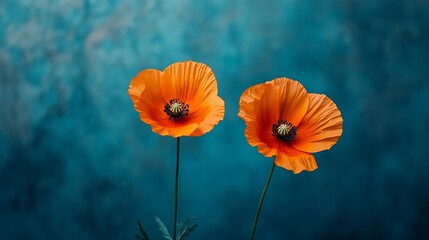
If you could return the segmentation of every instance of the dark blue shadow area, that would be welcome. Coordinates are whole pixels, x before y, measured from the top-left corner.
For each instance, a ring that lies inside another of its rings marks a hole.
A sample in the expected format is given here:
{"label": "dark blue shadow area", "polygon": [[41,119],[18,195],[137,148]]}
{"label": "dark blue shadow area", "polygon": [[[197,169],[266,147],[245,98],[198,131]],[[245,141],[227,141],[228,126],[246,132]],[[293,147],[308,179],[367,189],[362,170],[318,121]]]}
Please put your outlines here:
{"label": "dark blue shadow area", "polygon": [[153,240],[161,239],[154,217],[160,216],[168,226],[172,226],[175,158],[175,138],[158,136],[140,120],[127,93],[129,82],[140,71],[147,68],[163,69],[174,62],[189,60],[204,62],[212,68],[218,81],[219,94],[226,102],[226,118],[209,133],[200,138],[182,138],[179,219],[196,216],[199,227],[190,239],[248,239],[256,209],[272,160],[264,157],[248,144],[244,136],[244,122],[237,117],[239,96],[248,86],[283,76],[299,80],[309,92],[324,93],[334,100],[344,116],[344,134],[331,150],[316,154],[319,169],[297,175],[276,167],[261,215],[255,239],[429,239],[429,152],[427,137],[429,130],[429,56],[429,2],[420,0],[372,1],[343,0],[306,1],[210,0],[206,1],[70,0],[49,1],[1,0],[0,5],[0,217],[0,239],[38,240],[49,239],[133,239],[133,233],[137,233],[136,219],[142,220]]}

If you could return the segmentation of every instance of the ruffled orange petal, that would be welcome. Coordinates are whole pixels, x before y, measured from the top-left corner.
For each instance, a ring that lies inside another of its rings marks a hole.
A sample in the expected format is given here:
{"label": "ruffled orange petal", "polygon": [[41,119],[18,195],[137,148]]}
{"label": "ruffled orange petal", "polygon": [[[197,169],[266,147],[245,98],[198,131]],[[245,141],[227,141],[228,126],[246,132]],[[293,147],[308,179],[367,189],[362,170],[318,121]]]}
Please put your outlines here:
{"label": "ruffled orange petal", "polygon": [[219,122],[221,120],[224,118],[225,107],[224,106],[224,102],[219,96],[214,96],[206,101],[206,105],[201,106],[197,111],[193,111],[189,114],[188,118],[194,122],[198,123],[198,127],[189,136],[200,136],[212,130]]}
{"label": "ruffled orange petal", "polygon": [[329,149],[337,142],[342,133],[342,128],[343,120],[340,112],[334,102],[325,95],[319,94],[310,94],[310,102],[308,110],[301,122],[297,127],[297,133],[296,137],[292,142],[293,147],[302,151],[309,152],[317,152]]}
{"label": "ruffled orange petal", "polygon": [[259,108],[260,116],[260,124],[269,131],[271,136],[271,131],[272,125],[276,123],[279,119],[280,115],[280,101],[281,103],[280,94],[281,91],[279,86],[266,84],[264,86],[264,92],[261,97],[260,110]]}
{"label": "ruffled orange petal", "polygon": [[262,132],[259,128],[258,124],[254,121],[248,121],[250,122],[246,122],[245,135],[248,142],[251,146],[256,146],[259,152],[263,155],[267,157],[269,157],[273,156],[277,154],[277,149],[274,147],[272,147],[272,141],[267,140],[267,136],[264,136],[260,133]]}
{"label": "ruffled orange petal", "polygon": [[197,129],[199,125],[197,123],[189,122],[177,122],[171,121],[167,119],[166,121],[155,121],[151,124],[152,130],[152,131],[157,133],[163,136],[169,136],[176,137],[189,136]]}
{"label": "ruffled orange petal", "polygon": [[246,125],[245,134],[247,140],[251,146],[257,146],[259,152],[265,156],[269,157],[278,153],[275,147],[274,139],[271,132],[272,124],[278,120],[279,114],[278,104],[279,102],[278,97],[280,91],[278,87],[267,84],[258,84],[247,89],[242,95],[240,99],[240,108],[238,116],[244,120]]}
{"label": "ruffled orange petal", "polygon": [[[142,121],[151,125],[153,131],[161,135],[168,135],[173,137],[188,136],[199,136],[211,130],[224,116],[224,103],[222,99],[217,96],[217,87],[214,75],[210,68],[204,64],[187,61],[189,62],[176,63],[169,66],[162,72],[152,69],[143,71],[133,79],[130,85],[129,93],[137,111],[140,112],[140,117]],[[189,105],[189,113],[187,117],[176,121],[172,120],[164,111],[164,107],[171,99],[178,99]]]}
{"label": "ruffled orange petal", "polygon": [[191,61],[181,62],[170,65],[163,71],[160,83],[160,87],[165,100],[168,101],[174,98],[178,98],[190,105],[190,111],[196,110],[208,99],[212,96],[216,96],[218,92],[215,76],[210,68],[204,64]]}
{"label": "ruffled orange petal", "polygon": [[161,120],[162,118],[160,117],[164,101],[160,94],[159,87],[159,83],[161,72],[153,69],[149,69],[141,72],[133,79],[129,87],[129,91],[128,92],[132,100],[137,111],[141,113],[141,117],[143,121],[150,124],[153,121]]}
{"label": "ruffled orange petal", "polygon": [[145,84],[149,81],[157,81],[160,79],[161,71],[154,69],[146,69],[148,70],[141,71],[137,76],[133,78],[129,86],[128,93],[129,94],[131,99],[134,104],[139,100],[141,94],[145,88]]}
{"label": "ruffled orange petal", "polygon": [[[176,122],[168,120],[168,116],[163,111],[165,103],[166,103],[160,91],[161,72],[156,70],[151,69],[149,70],[145,70],[139,73],[132,81],[130,85],[129,92],[130,96],[134,103],[136,109],[140,114],[140,119],[144,122],[151,125],[152,131],[164,136],[169,135],[175,137],[183,135],[189,135],[197,129],[198,124],[194,123],[180,122]],[[143,91],[138,95],[139,90]]]}
{"label": "ruffled orange petal", "polygon": [[[259,116],[255,110],[255,109],[259,109],[260,105],[260,101],[261,98],[264,92],[265,86],[265,84],[257,84],[245,90],[241,96],[239,102],[239,111],[238,116],[244,120],[245,122],[250,121],[256,121]],[[259,104],[257,107],[255,104]]]}
{"label": "ruffled orange petal", "polygon": [[293,171],[294,174],[298,174],[304,170],[309,171],[313,171],[318,168],[317,164],[313,155],[306,153],[301,152],[292,148],[290,148],[287,153],[283,152],[279,152],[279,153],[275,158],[275,164],[280,167]]}
{"label": "ruffled orange petal", "polygon": [[271,129],[272,124],[276,123],[279,119],[279,97],[280,91],[279,87],[267,84],[258,84],[247,89],[242,95],[240,99],[240,107],[238,116],[247,121],[255,121],[262,127]]}
{"label": "ruffled orange petal", "polygon": [[267,84],[271,84],[279,87],[280,91],[279,100],[280,98],[279,108],[281,120],[285,120],[291,123],[296,127],[300,122],[304,116],[307,110],[309,102],[308,94],[302,84],[297,81],[288,78],[282,77],[284,78],[277,78],[271,81],[268,81]]}
{"label": "ruffled orange petal", "polygon": [[199,136],[210,131],[224,116],[224,102],[221,98],[217,96],[218,91],[215,77],[211,69],[205,64],[189,61],[187,62],[181,62],[173,64],[166,68],[162,74],[160,84],[161,93],[165,101],[177,98],[189,105],[189,114],[187,118],[180,122],[194,126],[193,128],[181,129],[187,131],[175,131],[172,136],[178,135],[185,136]]}

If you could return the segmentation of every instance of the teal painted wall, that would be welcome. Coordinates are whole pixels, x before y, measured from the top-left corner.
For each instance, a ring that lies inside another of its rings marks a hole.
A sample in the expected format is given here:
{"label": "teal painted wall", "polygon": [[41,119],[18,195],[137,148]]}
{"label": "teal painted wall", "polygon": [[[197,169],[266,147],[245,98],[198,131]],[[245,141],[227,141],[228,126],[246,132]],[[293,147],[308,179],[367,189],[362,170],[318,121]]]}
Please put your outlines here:
{"label": "teal painted wall", "polygon": [[153,239],[161,239],[154,218],[159,215],[169,227],[172,222],[175,151],[175,139],[152,134],[149,126],[141,122],[127,94],[128,83],[140,71],[147,68],[162,69],[175,62],[189,60],[204,62],[212,68],[218,81],[219,94],[226,102],[226,118],[209,133],[199,138],[183,138],[181,151],[180,218],[196,215],[199,226],[191,239],[246,239],[249,235],[256,208],[271,162],[247,144],[244,134],[244,123],[237,117],[239,96],[248,86],[283,76],[300,80],[308,91],[327,94],[336,102],[344,117],[344,134],[331,151],[315,154],[320,168],[314,172],[295,175],[281,168],[276,169],[262,212],[255,239],[429,239],[429,168],[427,140],[429,129],[429,78],[429,2],[420,0],[374,1],[341,0],[305,1],[210,0],[206,1],[68,0],[51,1],[1,0],[0,7],[0,239],[132,239],[136,219],[142,220]]}

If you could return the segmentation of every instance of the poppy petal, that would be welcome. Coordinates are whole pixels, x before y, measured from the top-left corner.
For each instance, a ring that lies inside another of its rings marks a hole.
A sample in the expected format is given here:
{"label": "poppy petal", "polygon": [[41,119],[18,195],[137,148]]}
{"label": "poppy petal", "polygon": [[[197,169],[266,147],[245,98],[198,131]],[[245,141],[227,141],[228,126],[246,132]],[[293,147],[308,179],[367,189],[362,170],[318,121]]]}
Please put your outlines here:
{"label": "poppy petal", "polygon": [[140,97],[141,94],[145,88],[145,83],[155,80],[156,82],[159,78],[160,80],[161,71],[154,69],[146,69],[148,70],[141,71],[138,75],[133,78],[129,86],[128,93],[130,97],[134,104],[136,104],[136,103]]}
{"label": "poppy petal", "polygon": [[297,134],[292,143],[293,147],[299,150],[312,153],[330,149],[338,140],[342,133],[342,129],[343,119],[339,110],[333,101],[325,95],[321,94],[309,94],[310,98],[310,102],[308,110],[301,122],[297,127]]}
{"label": "poppy petal", "polygon": [[248,143],[252,146],[257,146],[260,153],[267,157],[270,157],[278,153],[274,146],[274,139],[271,134],[271,128],[273,123],[278,120],[278,108],[272,109],[269,105],[278,106],[278,99],[279,89],[267,84],[258,84],[247,89],[240,98],[240,108],[238,116],[244,120],[246,125],[245,134]]}
{"label": "poppy petal", "polygon": [[261,139],[261,132],[258,125],[255,121],[248,121],[250,122],[246,122],[245,135],[248,142],[251,146],[257,146],[259,152],[263,155],[267,157],[271,157],[277,154],[278,150],[274,147],[272,147],[271,141],[266,141],[266,138],[262,137]]}
{"label": "poppy petal", "polygon": [[[130,95],[133,100],[135,108],[140,114],[140,118],[146,123],[150,124],[154,121],[163,121],[168,120],[168,116],[163,112],[163,108],[165,104],[164,100],[160,93],[159,87],[160,75],[157,71],[149,70],[144,70],[136,76],[132,81],[138,83],[138,85],[130,85]],[[138,97],[136,95],[138,87],[143,90],[140,93]]]}
{"label": "poppy petal", "polygon": [[212,130],[217,123],[224,118],[225,107],[224,106],[224,102],[219,96],[215,96],[207,100],[208,104],[207,106],[199,108],[196,112],[190,112],[189,117],[195,122],[199,123],[198,128],[189,136],[199,136],[204,134]]}
{"label": "poppy petal", "polygon": [[288,154],[281,153],[276,156],[274,161],[277,166],[284,168],[288,170],[293,170],[294,174],[298,174],[304,170],[309,171],[313,171],[318,168],[317,164],[313,155],[305,153],[299,152],[301,153],[293,153],[289,152]]}
{"label": "poppy petal", "polygon": [[261,96],[262,96],[265,89],[265,84],[257,84],[245,90],[241,96],[239,102],[239,111],[238,116],[244,120],[245,122],[248,121],[256,121],[256,120],[259,116],[255,110],[257,107],[259,111],[259,106],[260,105],[256,106],[256,102],[260,103]]}
{"label": "poppy petal", "polygon": [[[131,81],[128,92],[134,104],[136,110],[140,113],[140,117],[143,122],[151,125],[153,131],[161,135],[168,135],[173,137],[188,136],[199,136],[211,130],[224,116],[224,103],[222,99],[217,96],[218,91],[215,77],[211,69],[204,64],[189,61],[187,62],[175,63],[166,68],[164,72],[152,69],[142,71]],[[179,116],[174,116],[169,112],[170,104],[179,101],[183,108]]]}
{"label": "poppy petal", "polygon": [[181,62],[170,65],[163,71],[160,83],[160,87],[165,100],[167,103],[170,99],[177,98],[190,105],[190,111],[196,110],[203,101],[211,96],[217,95],[218,91],[215,77],[210,67],[204,64],[191,61]]}
{"label": "poppy petal", "polygon": [[[160,91],[160,72],[156,70],[145,70],[137,75],[130,86],[130,96],[135,104],[135,108],[140,114],[140,119],[144,122],[151,125],[152,131],[164,136],[169,135],[175,137],[186,135],[189,135],[198,128],[198,124],[186,121],[178,122],[170,120],[167,114],[163,110],[166,103]],[[142,89],[142,91],[138,97],[137,96],[138,89]]]}
{"label": "poppy petal", "polygon": [[163,136],[170,136],[174,137],[189,136],[198,128],[198,124],[193,122],[184,124],[182,123],[167,120],[167,122],[164,122],[158,121],[151,124],[152,130],[152,131],[157,133]]}
{"label": "poppy petal", "polygon": [[304,116],[307,110],[309,102],[308,94],[306,90],[301,83],[292,79],[287,78],[283,77],[284,78],[277,78],[266,83],[279,86],[280,90],[280,94],[279,97],[280,101],[279,105],[280,115],[281,119],[289,122],[296,126],[298,125]]}
{"label": "poppy petal", "polygon": [[280,115],[280,110],[279,106],[281,99],[279,98],[280,96],[280,90],[279,86],[267,84],[263,85],[265,86],[264,92],[261,98],[260,109],[256,109],[261,113],[261,123],[264,127],[268,129],[271,136],[271,131],[272,125],[276,123],[279,119]]}

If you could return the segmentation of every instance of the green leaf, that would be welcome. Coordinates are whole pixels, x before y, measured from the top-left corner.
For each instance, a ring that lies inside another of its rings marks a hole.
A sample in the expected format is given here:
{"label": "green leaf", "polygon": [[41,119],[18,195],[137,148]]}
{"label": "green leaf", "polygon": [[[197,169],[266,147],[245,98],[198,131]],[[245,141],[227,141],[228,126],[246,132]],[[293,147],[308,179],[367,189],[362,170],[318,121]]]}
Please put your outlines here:
{"label": "green leaf", "polygon": [[148,236],[146,231],[143,226],[139,220],[137,220],[137,224],[139,231],[140,229],[141,236],[140,236],[136,234],[134,235],[136,240],[150,240]]}
{"label": "green leaf", "polygon": [[177,239],[177,240],[181,240],[185,238],[186,237],[190,237],[190,234],[197,228],[197,224],[192,224],[188,225],[191,221],[195,220],[195,217],[191,217],[182,222],[177,225],[179,229],[179,233]]}
{"label": "green leaf", "polygon": [[182,222],[179,222],[177,225],[177,226],[180,230],[182,228],[187,224],[192,221],[196,219],[196,217],[189,217],[189,218]]}
{"label": "green leaf", "polygon": [[161,220],[160,218],[156,217],[156,221],[159,227],[159,229],[162,233],[164,238],[169,240],[173,240],[170,235],[167,229],[167,228]]}

